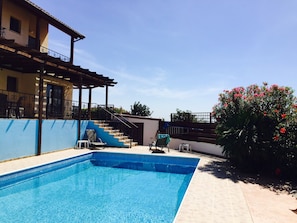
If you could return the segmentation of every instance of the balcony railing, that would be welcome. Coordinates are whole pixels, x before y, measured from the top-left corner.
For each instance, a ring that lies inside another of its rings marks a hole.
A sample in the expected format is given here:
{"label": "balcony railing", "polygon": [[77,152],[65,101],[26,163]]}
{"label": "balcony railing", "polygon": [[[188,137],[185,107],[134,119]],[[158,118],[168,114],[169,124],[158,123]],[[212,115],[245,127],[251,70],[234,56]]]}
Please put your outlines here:
{"label": "balcony railing", "polygon": [[[47,55],[55,58],[59,58],[61,60],[65,62],[70,62],[70,58],[64,55],[53,50],[47,48],[43,46],[40,46],[40,52],[45,53],[47,53]],[[35,43],[36,39],[31,37],[29,37],[28,45],[27,46],[31,48],[35,48]],[[1,38],[5,38],[5,34],[7,29],[4,27],[0,26],[0,36]]]}
{"label": "balcony railing", "polygon": [[[35,96],[31,94],[27,94],[23,93],[0,90],[0,118],[11,118],[34,117],[34,106]],[[20,112],[20,114],[17,113]]]}
{"label": "balcony railing", "polygon": [[40,47],[40,52],[44,53],[48,53],[46,54],[52,57],[57,58],[58,58],[65,62],[70,62],[70,58],[53,50],[51,50],[43,46]]}
{"label": "balcony railing", "polygon": [[[38,95],[28,94],[19,92],[15,92],[3,90],[0,89],[0,118],[37,118],[39,106],[38,105]],[[52,119],[78,119],[78,113],[79,105],[78,101],[68,100],[62,100],[62,103],[53,105],[53,102],[49,103],[46,96],[44,96],[42,102],[43,100],[43,118]],[[90,106],[91,116],[89,116],[89,104],[82,101],[81,110],[81,114],[80,118],[86,120],[90,118],[98,120],[110,120],[112,119],[111,115],[101,109],[106,105],[100,105],[96,103],[92,103]],[[108,110],[113,114],[114,107],[113,105],[108,105]],[[17,117],[18,110],[20,110],[20,117]]]}
{"label": "balcony railing", "polygon": [[[43,97],[43,107],[42,109],[43,119],[61,119],[65,120],[69,119],[92,120],[104,120],[109,123],[110,126],[121,131],[126,136],[127,136],[137,142],[139,135],[138,126],[128,120],[122,116],[114,112],[114,105],[108,105],[108,108],[105,108],[105,105],[100,105],[93,102],[89,107],[89,103],[83,102],[81,107],[80,118],[79,115],[79,103],[76,101],[68,100],[64,100],[62,104],[56,105],[52,104],[53,100],[49,100],[45,97]],[[39,106],[38,104],[39,100],[38,96],[30,94],[15,92],[6,91],[0,89],[0,118],[10,119],[20,118],[33,119],[37,119],[39,112],[38,113]]]}
{"label": "balcony railing", "polygon": [[200,112],[194,113],[182,112],[180,113],[172,113],[171,116],[171,122],[181,122],[198,123],[215,123],[216,121],[215,117],[213,116],[211,112]]}

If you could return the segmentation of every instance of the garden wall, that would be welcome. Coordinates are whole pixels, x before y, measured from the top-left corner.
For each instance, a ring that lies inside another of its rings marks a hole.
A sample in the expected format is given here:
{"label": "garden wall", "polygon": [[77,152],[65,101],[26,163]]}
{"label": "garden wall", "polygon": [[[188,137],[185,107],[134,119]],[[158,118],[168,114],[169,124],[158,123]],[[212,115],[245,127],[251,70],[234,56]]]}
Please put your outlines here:
{"label": "garden wall", "polygon": [[186,143],[191,145],[192,151],[194,151],[208,154],[217,156],[224,157],[223,153],[223,149],[221,146],[210,143],[200,142],[185,140],[175,138],[171,138],[171,140],[169,144],[169,148],[178,150],[179,146],[182,143]]}
{"label": "garden wall", "polygon": [[126,119],[133,123],[143,123],[143,145],[148,145],[155,141],[157,131],[159,130],[160,120],[161,119],[156,119],[152,118],[139,116],[127,115],[123,115]]}

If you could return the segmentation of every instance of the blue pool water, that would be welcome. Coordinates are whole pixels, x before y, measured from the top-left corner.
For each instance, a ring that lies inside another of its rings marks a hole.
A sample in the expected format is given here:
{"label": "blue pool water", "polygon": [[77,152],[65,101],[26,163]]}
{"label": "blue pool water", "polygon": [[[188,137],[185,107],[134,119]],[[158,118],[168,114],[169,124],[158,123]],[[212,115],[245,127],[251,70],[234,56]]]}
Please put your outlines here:
{"label": "blue pool water", "polygon": [[94,153],[15,173],[0,177],[0,222],[106,222],[110,223],[129,222],[172,222],[199,160],[191,158],[177,158],[161,156],[135,155],[112,153]]}

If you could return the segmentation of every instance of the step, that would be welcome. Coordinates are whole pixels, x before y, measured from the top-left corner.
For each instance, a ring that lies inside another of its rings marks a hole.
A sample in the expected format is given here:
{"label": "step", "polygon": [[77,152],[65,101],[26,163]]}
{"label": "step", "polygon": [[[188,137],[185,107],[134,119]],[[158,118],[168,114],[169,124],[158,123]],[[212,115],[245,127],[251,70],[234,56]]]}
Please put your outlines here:
{"label": "step", "polygon": [[100,126],[99,127],[104,129],[106,131],[110,131],[114,130],[112,127],[108,126],[103,126],[105,127]]}
{"label": "step", "polygon": [[94,124],[102,126],[109,126],[109,124],[103,121],[100,121],[96,120],[95,119]]}
{"label": "step", "polygon": [[127,136],[123,136],[125,135],[118,137],[116,137],[119,141],[124,142],[128,140],[132,140]]}
{"label": "step", "polygon": [[133,142],[132,140],[132,142],[130,141],[128,142],[126,142],[124,143],[125,147],[131,148],[138,145],[138,143],[137,142]]}
{"label": "step", "polygon": [[114,127],[109,126],[109,124],[103,121],[98,120],[94,121],[94,124],[101,128],[106,132],[111,135],[115,138],[119,140],[119,142],[122,142],[125,146],[126,147],[130,148],[131,147],[139,145],[137,144],[139,143],[135,142],[127,136],[123,135],[125,134],[120,131],[120,130],[112,128]]}
{"label": "step", "polygon": [[116,129],[112,129],[107,131],[109,131],[109,132],[114,134],[121,133],[120,130]]}

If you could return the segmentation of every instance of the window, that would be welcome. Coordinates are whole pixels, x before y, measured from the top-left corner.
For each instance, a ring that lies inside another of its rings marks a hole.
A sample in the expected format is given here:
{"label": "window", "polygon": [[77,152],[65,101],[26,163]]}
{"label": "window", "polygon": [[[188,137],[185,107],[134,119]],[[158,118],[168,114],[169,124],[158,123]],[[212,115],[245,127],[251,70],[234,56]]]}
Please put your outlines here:
{"label": "window", "polygon": [[7,79],[7,91],[10,91],[17,92],[17,78],[8,76]]}
{"label": "window", "polygon": [[21,24],[20,20],[17,19],[13,17],[10,17],[10,30],[17,32],[17,33],[21,33]]}
{"label": "window", "polygon": [[31,48],[35,48],[36,46],[36,38],[29,36],[28,42],[28,46]]}

